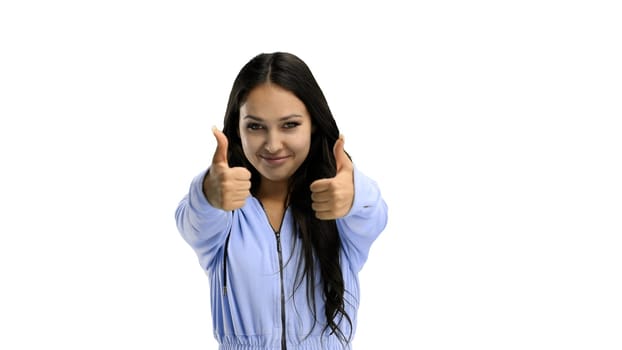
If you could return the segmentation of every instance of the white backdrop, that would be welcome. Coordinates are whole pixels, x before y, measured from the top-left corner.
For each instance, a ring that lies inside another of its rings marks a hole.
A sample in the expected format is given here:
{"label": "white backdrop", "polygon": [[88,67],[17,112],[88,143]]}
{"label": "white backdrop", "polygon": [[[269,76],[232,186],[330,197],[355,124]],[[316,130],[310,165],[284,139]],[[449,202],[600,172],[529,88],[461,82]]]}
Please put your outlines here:
{"label": "white backdrop", "polygon": [[259,52],[290,51],[307,61],[325,92],[357,167],[378,181],[390,210],[389,225],[376,243],[361,275],[362,297],[355,349],[622,349],[622,185],[622,101],[622,13],[609,1],[463,1],[333,3],[160,1],[3,1],[0,5],[0,216],[0,349],[216,349],[210,324],[208,282],[194,255],[175,229],[174,212],[192,177],[208,165],[215,145],[209,127],[220,126],[233,77],[247,60]]}

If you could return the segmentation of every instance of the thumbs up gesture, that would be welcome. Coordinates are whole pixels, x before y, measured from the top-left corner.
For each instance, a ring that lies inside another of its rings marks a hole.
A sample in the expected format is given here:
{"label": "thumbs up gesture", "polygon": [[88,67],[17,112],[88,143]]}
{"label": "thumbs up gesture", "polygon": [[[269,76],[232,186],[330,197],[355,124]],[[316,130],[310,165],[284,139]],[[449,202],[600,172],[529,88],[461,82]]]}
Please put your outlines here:
{"label": "thumbs up gesture", "polygon": [[246,198],[250,195],[251,181],[251,173],[245,167],[229,167],[227,158],[228,140],[225,134],[213,126],[212,131],[217,141],[217,146],[213,157],[211,166],[209,171],[203,182],[203,191],[208,201],[213,207],[228,211],[240,208],[244,205]]}
{"label": "thumbs up gesture", "polygon": [[313,182],[310,186],[312,201],[312,208],[315,212],[318,219],[325,220],[336,219],[344,216],[348,213],[352,206],[354,197],[353,164],[347,155],[344,150],[344,137],[341,135],[335,143],[333,150],[336,162],[336,175],[332,178],[319,179]]}

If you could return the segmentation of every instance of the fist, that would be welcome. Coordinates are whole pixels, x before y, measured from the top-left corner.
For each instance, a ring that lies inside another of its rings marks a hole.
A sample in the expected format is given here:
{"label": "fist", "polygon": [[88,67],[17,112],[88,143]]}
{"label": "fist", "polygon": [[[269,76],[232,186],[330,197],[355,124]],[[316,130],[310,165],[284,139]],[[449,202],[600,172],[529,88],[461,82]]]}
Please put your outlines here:
{"label": "fist", "polygon": [[226,136],[214,126],[212,130],[217,142],[217,146],[212,161],[210,169],[203,182],[203,191],[210,205],[216,208],[228,211],[237,209],[243,206],[246,200],[250,195],[251,181],[251,174],[245,167],[229,167],[227,158],[228,140]]}
{"label": "fist", "polygon": [[328,220],[340,218],[346,215],[352,207],[354,196],[353,165],[350,159],[344,151],[344,139],[342,134],[335,143],[333,151],[336,163],[336,174],[334,178],[319,179],[315,181],[310,185],[312,204],[312,208],[315,212],[317,218],[323,220]]}

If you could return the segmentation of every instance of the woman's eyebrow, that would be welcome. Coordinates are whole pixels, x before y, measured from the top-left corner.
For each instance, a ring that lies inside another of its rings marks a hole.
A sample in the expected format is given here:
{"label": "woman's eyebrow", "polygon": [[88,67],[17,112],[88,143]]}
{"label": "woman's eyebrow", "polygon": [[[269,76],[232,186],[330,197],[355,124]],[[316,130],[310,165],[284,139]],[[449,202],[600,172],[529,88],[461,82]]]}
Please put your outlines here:
{"label": "woman's eyebrow", "polygon": [[[279,121],[282,121],[294,118],[301,118],[304,116],[297,114],[292,114],[290,115],[289,115],[279,118]],[[265,120],[261,118],[256,116],[251,115],[247,115],[242,118],[244,119],[251,119],[257,121],[262,122]]]}

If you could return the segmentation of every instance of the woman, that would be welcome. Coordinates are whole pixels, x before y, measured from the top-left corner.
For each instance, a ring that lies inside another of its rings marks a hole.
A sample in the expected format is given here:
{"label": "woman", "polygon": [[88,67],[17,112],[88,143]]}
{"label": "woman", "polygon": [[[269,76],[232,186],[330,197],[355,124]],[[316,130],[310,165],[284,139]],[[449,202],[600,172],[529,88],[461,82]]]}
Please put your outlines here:
{"label": "woman", "polygon": [[387,207],[375,182],[361,173],[344,150],[344,142],[323,94],[307,65],[295,55],[277,52],[257,55],[243,67],[234,82],[225,115],[223,132],[213,127],[217,145],[210,167],[192,181],[189,192],[181,201],[176,211],[177,226],[183,238],[195,251],[210,280],[212,317],[215,337],[223,349],[350,349],[356,326],[356,316],[359,304],[359,285],[358,274],[366,260],[372,243],[387,225]]}

